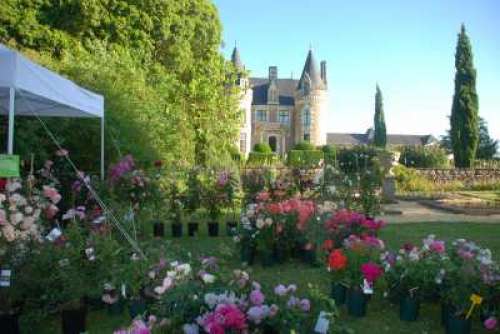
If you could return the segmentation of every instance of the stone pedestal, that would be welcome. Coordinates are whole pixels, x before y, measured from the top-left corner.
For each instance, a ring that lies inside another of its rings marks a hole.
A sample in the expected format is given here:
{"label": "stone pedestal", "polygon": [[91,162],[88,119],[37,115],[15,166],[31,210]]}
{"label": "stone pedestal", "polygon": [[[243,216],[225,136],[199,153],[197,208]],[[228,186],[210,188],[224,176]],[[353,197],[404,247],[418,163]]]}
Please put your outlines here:
{"label": "stone pedestal", "polygon": [[396,198],[396,184],[395,177],[393,176],[386,176],[383,181],[382,195],[383,195],[384,200],[392,202],[394,202]]}

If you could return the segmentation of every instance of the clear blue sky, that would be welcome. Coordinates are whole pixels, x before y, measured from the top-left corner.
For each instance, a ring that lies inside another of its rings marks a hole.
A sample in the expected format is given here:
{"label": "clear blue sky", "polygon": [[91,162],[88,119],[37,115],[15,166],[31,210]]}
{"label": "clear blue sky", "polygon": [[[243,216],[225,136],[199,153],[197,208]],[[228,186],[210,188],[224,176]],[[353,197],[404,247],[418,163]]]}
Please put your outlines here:
{"label": "clear blue sky", "polygon": [[473,48],[475,65],[478,72],[478,90],[480,105],[480,116],[488,120],[491,135],[500,139],[500,0],[429,0],[407,1],[402,0],[358,1],[320,0],[214,0],[219,9],[223,25],[225,45],[223,52],[229,57],[236,39],[244,63],[253,76],[267,76],[268,65],[278,65],[279,77],[290,78],[292,71],[294,78],[299,77],[310,43],[318,61],[327,59],[330,101],[327,130],[341,132],[363,132],[372,124],[375,87],[377,81],[383,91],[386,121],[389,133],[433,134],[442,135],[449,126],[448,117],[450,113],[453,90],[454,66],[454,55],[457,36],[461,22],[465,23]]}

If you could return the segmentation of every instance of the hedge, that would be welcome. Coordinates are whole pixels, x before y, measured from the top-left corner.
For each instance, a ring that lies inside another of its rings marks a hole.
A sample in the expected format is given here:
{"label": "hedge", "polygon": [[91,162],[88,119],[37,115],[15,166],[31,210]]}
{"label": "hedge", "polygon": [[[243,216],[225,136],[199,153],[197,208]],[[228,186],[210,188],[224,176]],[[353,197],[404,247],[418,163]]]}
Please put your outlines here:
{"label": "hedge", "polygon": [[288,158],[287,162],[288,166],[292,167],[296,167],[307,168],[318,166],[321,160],[324,159],[324,153],[320,150],[290,150],[288,154]]}

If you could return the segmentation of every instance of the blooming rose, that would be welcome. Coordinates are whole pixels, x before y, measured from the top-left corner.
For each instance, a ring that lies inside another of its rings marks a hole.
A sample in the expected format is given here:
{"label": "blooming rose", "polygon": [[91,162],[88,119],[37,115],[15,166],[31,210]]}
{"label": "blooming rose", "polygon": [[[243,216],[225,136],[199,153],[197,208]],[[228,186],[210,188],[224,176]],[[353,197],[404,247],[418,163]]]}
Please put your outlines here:
{"label": "blooming rose", "polygon": [[345,268],[347,264],[347,257],[346,257],[341,249],[336,249],[330,253],[328,260],[328,264],[330,269],[337,270],[341,270]]}
{"label": "blooming rose", "polygon": [[382,275],[383,271],[383,269],[375,263],[370,262],[361,265],[361,273],[362,271],[364,277],[369,283],[373,283],[374,282]]}
{"label": "blooming rose", "polygon": [[497,328],[498,322],[496,318],[494,317],[489,317],[489,318],[485,320],[483,324],[486,329],[491,330],[495,330]]}

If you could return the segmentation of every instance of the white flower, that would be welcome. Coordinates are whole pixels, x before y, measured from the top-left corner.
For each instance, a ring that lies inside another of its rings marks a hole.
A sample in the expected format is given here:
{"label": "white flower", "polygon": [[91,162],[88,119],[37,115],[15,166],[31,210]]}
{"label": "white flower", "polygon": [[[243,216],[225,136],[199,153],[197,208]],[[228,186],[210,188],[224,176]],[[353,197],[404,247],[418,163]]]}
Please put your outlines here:
{"label": "white flower", "polygon": [[271,226],[273,222],[271,218],[270,219],[269,217],[265,219],[265,223],[267,226]]}
{"label": "white flower", "polygon": [[206,273],[204,273],[201,278],[202,278],[202,281],[206,284],[210,284],[214,283],[216,278],[215,275],[210,274]]}
{"label": "white flower", "polygon": [[256,221],[256,225],[258,229],[262,229],[264,227],[265,223],[265,222],[262,218],[258,218]]}
{"label": "white flower", "polygon": [[204,299],[205,303],[211,308],[213,308],[218,302],[218,297],[216,294],[212,293],[207,293],[206,295],[205,293]]}

